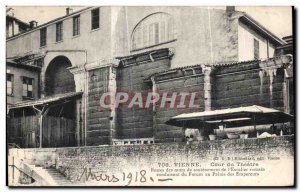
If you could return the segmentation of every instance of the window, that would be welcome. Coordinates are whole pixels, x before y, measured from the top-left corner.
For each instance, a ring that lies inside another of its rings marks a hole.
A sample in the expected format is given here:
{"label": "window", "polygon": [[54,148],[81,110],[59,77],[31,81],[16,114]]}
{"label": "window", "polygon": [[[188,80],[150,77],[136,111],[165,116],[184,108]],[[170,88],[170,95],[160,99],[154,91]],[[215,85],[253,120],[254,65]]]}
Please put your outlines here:
{"label": "window", "polygon": [[73,17],[73,36],[76,36],[80,34],[80,15]]}
{"label": "window", "polygon": [[33,83],[34,79],[33,78],[23,77],[23,97],[32,98],[33,98]]}
{"label": "window", "polygon": [[254,59],[259,59],[259,41],[256,39],[254,39]]}
{"label": "window", "polygon": [[42,47],[46,45],[47,33],[47,28],[42,28],[40,31],[40,47]]}
{"label": "window", "polygon": [[13,75],[11,74],[7,74],[6,79],[6,81],[7,85],[6,83],[7,90],[6,88],[7,94],[8,95],[13,95]]}
{"label": "window", "polygon": [[56,24],[56,42],[58,42],[63,40],[63,24],[64,23],[60,22]]}
{"label": "window", "polygon": [[171,41],[175,39],[175,34],[174,36],[175,31],[174,22],[173,18],[168,14],[164,13],[156,13],[147,17],[140,22],[138,23],[133,32],[132,37],[132,49],[134,50],[151,46]]}
{"label": "window", "polygon": [[99,28],[99,15],[100,11],[99,13],[99,8],[92,10],[91,13],[91,22],[92,30],[95,29]]}

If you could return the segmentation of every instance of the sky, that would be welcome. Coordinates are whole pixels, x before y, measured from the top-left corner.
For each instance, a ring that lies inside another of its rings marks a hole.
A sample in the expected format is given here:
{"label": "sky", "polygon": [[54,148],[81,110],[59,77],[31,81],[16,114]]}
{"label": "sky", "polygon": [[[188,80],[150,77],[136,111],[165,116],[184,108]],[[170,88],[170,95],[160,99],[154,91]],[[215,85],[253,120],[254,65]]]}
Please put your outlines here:
{"label": "sky", "polygon": [[[281,38],[292,34],[292,7],[269,6],[253,7],[249,6],[245,7],[241,7],[237,6],[236,10],[245,12],[265,27],[270,31],[276,35]],[[32,20],[37,20],[39,25],[56,18],[65,15],[66,6],[51,6],[47,7],[37,6],[10,6],[14,9],[13,11],[15,16],[23,21],[28,22]],[[77,11],[83,8],[78,6],[72,6],[73,11]],[[209,8],[220,9],[225,9],[225,7],[214,7]]]}

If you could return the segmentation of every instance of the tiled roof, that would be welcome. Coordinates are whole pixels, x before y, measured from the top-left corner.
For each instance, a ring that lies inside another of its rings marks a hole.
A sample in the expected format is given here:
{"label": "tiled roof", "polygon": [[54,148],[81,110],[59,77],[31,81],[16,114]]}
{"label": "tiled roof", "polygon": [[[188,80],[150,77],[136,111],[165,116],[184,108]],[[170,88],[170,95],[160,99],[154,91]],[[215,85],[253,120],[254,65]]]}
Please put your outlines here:
{"label": "tiled roof", "polygon": [[197,64],[188,66],[178,67],[177,68],[173,68],[159,72],[155,73],[150,75],[149,78],[156,75],[162,74],[173,71],[185,69],[191,68],[195,68],[205,66],[212,66],[217,67],[230,66],[240,64],[256,62],[261,61],[259,60],[250,60],[248,61],[236,62],[220,63],[213,63]]}
{"label": "tiled roof", "polygon": [[174,68],[173,68],[159,72],[151,74],[148,78],[145,79],[150,79],[150,77],[157,75],[166,73],[178,70],[186,69],[191,68],[195,68],[205,66],[212,66],[217,68],[221,67],[232,66],[240,64],[247,64],[256,62],[260,62],[273,61],[279,58],[284,57],[293,57],[290,55],[286,55],[282,56],[266,59],[252,60],[236,62],[237,61],[232,62],[216,63],[210,63],[198,64],[187,66],[180,67]]}

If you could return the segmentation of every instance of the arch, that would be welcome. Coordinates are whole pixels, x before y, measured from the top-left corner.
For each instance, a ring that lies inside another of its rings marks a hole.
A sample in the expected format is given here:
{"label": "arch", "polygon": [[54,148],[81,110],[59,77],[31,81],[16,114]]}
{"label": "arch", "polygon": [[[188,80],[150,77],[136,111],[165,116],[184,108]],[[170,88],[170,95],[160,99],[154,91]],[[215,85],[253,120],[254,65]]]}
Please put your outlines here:
{"label": "arch", "polygon": [[135,26],[131,35],[131,49],[134,50],[150,47],[171,41],[175,39],[175,24],[173,16],[167,13],[161,12],[157,12],[149,15],[145,17]]}
{"label": "arch", "polygon": [[74,92],[75,90],[75,83],[74,76],[67,68],[72,66],[71,62],[67,57],[63,56],[57,56],[51,60],[45,72],[45,93],[47,96],[57,94],[70,92]]}

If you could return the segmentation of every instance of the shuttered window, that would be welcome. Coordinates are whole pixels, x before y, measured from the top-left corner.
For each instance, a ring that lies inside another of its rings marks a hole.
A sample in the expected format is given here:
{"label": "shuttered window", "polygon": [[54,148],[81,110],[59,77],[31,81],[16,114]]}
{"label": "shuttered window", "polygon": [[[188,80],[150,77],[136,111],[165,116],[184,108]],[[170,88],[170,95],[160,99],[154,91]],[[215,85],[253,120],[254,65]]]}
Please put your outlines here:
{"label": "shuttered window", "polygon": [[92,10],[91,13],[91,26],[92,30],[95,29],[99,28],[100,24],[100,12],[99,8]]}
{"label": "shuttered window", "polygon": [[42,28],[40,31],[40,47],[42,47],[46,45],[47,39],[47,28]]}
{"label": "shuttered window", "polygon": [[63,40],[63,24],[64,23],[60,22],[56,24],[56,42],[58,42]]}
{"label": "shuttered window", "polygon": [[23,97],[29,98],[33,98],[34,94],[33,96],[33,85],[34,79],[32,78],[25,77],[21,78],[23,79]]}
{"label": "shuttered window", "polygon": [[7,91],[7,95],[13,95],[13,83],[14,81],[13,80],[14,78],[12,74],[7,74],[6,77],[6,81],[7,85],[6,83],[7,88],[6,91]]}
{"label": "shuttered window", "polygon": [[73,36],[76,36],[80,34],[80,15],[73,17]]}

